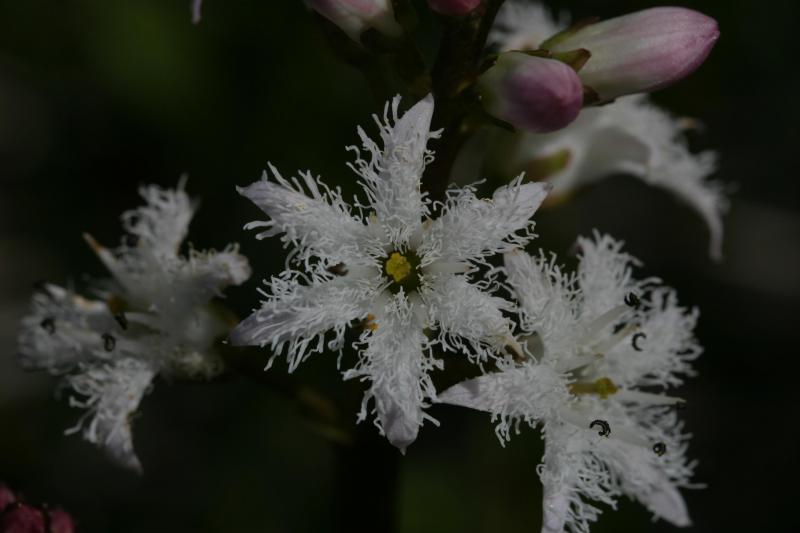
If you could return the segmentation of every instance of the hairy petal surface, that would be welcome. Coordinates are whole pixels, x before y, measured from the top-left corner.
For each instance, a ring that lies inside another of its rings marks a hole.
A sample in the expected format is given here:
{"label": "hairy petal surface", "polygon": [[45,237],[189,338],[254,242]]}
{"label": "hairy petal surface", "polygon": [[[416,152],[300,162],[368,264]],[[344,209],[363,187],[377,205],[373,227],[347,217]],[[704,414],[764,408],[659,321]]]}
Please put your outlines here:
{"label": "hairy petal surface", "polygon": [[311,256],[323,257],[334,262],[356,262],[372,250],[374,238],[364,223],[351,214],[350,207],[342,198],[340,191],[328,189],[324,184],[307,173],[301,173],[298,178],[284,179],[274,167],[270,166],[274,179],[270,179],[266,171],[261,180],[246,187],[238,188],[239,193],[251,200],[269,216],[270,220],[251,222],[246,229],[266,228],[257,235],[258,240],[282,234],[281,241],[287,246],[292,245],[299,253],[299,259],[305,259]]}
{"label": "hairy petal surface", "polygon": [[438,132],[429,132],[434,105],[432,96],[428,95],[401,116],[398,112],[400,98],[396,97],[386,107],[382,121],[375,117],[375,121],[380,130],[382,148],[370,138],[363,129],[359,128],[358,132],[362,142],[362,149],[368,159],[363,159],[361,150],[353,146],[347,148],[358,154],[355,163],[350,166],[360,177],[370,205],[377,217],[386,228],[393,243],[407,241],[420,225],[421,218],[429,212],[427,203],[420,188],[420,181],[426,165],[432,160],[432,153],[427,148],[427,140],[440,137]]}
{"label": "hairy petal surface", "polygon": [[424,264],[439,259],[455,261],[480,259],[485,256],[508,251],[523,246],[533,238],[533,223],[531,219],[551,188],[546,184],[538,183],[522,184],[522,175],[508,185],[498,188],[491,199],[479,199],[472,188],[450,189],[444,211],[441,217],[431,222],[424,234],[420,250]]}
{"label": "hairy petal surface", "polygon": [[366,419],[369,401],[374,399],[376,416],[375,424],[391,443],[402,452],[416,439],[419,429],[426,419],[432,420],[423,410],[427,403],[436,398],[436,391],[429,374],[433,369],[442,368],[441,362],[433,358],[428,351],[428,343],[413,308],[415,304],[403,295],[399,294],[390,299],[378,313],[375,321],[376,329],[362,338],[367,348],[362,352],[358,365],[344,373],[345,379],[358,379],[369,381],[369,388],[365,395],[358,421]]}
{"label": "hairy petal surface", "polygon": [[439,342],[445,350],[460,352],[480,360],[486,360],[492,352],[502,352],[507,345],[517,345],[511,332],[512,325],[509,320],[502,315],[502,310],[511,308],[511,304],[470,283],[462,276],[436,276],[429,289],[422,294],[432,322],[436,323],[440,329]]}
{"label": "hairy petal surface", "polygon": [[371,301],[375,294],[375,288],[366,283],[348,280],[335,280],[313,285],[301,285],[298,273],[286,272],[282,277],[273,277],[269,284],[269,293],[261,308],[255,311],[231,332],[230,343],[236,346],[254,345],[269,346],[275,354],[286,351],[291,372],[311,353],[324,351],[325,345],[325,333],[332,329],[335,337],[327,345],[332,348],[340,347],[344,337],[344,332],[350,321],[368,315]]}
{"label": "hairy petal surface", "polygon": [[83,366],[80,371],[65,378],[64,385],[75,393],[70,398],[70,405],[87,410],[77,426],[68,431],[68,433],[80,431],[85,439],[103,448],[120,465],[141,472],[141,465],[134,451],[131,430],[131,417],[137,409],[143,397],[149,389],[156,370],[143,361],[129,358],[125,358],[105,364]]}

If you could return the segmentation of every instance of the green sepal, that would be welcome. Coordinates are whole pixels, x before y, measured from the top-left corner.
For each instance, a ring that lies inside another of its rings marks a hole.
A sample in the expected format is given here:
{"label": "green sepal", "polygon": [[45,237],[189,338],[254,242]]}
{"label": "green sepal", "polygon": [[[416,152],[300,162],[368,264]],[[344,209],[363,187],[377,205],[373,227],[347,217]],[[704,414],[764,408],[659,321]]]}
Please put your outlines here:
{"label": "green sepal", "polygon": [[578,73],[581,69],[591,57],[591,53],[585,49],[582,48],[563,52],[552,53],[552,58],[568,65]]}
{"label": "green sepal", "polygon": [[589,17],[580,20],[567,29],[557,33],[541,43],[540,48],[546,49],[550,49],[562,42],[584,28],[599,21],[600,17]]}
{"label": "green sepal", "polygon": [[565,169],[573,157],[568,148],[565,148],[550,155],[533,159],[529,161],[524,167],[525,173],[525,181],[541,181]]}

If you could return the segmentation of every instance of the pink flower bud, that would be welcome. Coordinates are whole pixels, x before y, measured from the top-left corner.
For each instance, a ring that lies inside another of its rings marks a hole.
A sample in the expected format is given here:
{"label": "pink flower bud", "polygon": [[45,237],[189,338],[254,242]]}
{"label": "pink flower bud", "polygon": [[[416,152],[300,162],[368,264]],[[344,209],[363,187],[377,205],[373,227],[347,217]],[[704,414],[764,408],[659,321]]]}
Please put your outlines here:
{"label": "pink flower bud", "polygon": [[308,6],[335,24],[356,41],[360,41],[361,33],[370,28],[374,28],[384,34],[391,36],[399,36],[403,31],[395,19],[391,0],[304,0]]}
{"label": "pink flower bud", "polygon": [[508,52],[500,55],[496,63],[480,77],[479,85],[485,108],[490,114],[519,128],[538,133],[550,132],[563,128],[576,118],[582,106],[583,96],[582,84],[575,71],[569,66],[557,60],[531,56],[521,52]]}
{"label": "pink flower bud", "polygon": [[5,533],[45,533],[45,519],[43,513],[34,507],[23,504],[15,503],[5,509],[0,518],[0,532]]}
{"label": "pink flower bud", "polygon": [[480,4],[482,0],[428,0],[428,4],[432,10],[441,14],[449,16],[462,16],[467,14],[476,8]]}
{"label": "pink flower bud", "polygon": [[16,501],[16,497],[12,491],[8,487],[3,484],[0,484],[0,513],[9,505]]}
{"label": "pink flower bud", "polygon": [[668,86],[693,72],[706,59],[719,36],[719,30],[716,20],[696,11],[678,7],[658,7],[637,12],[589,25],[576,30],[569,30],[546,41],[542,46],[554,52],[563,52],[580,48],[587,49],[592,56],[579,73],[582,82],[597,93],[601,101],[607,101],[622,95],[640,92],[648,92]]}
{"label": "pink flower bud", "polygon": [[64,510],[57,508],[49,511],[50,529],[49,533],[75,533],[75,526],[72,517]]}

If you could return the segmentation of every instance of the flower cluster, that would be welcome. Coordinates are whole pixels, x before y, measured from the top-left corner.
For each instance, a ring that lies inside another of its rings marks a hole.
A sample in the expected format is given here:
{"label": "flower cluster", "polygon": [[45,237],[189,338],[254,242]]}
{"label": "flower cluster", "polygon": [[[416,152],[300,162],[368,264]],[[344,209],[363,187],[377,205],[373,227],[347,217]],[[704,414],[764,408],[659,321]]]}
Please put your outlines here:
{"label": "flower cluster", "polygon": [[248,261],[232,246],[221,252],[190,250],[187,256],[180,255],[179,250],[195,208],[181,184],[173,191],[152,186],[139,190],[147,205],[123,214],[122,221],[128,233],[115,251],[102,247],[90,235],[84,237],[112,275],[111,281],[96,283],[89,298],[54,284],[43,284],[33,297],[31,313],[23,319],[19,340],[21,364],[28,369],[43,369],[64,377],[60,389],[70,391],[70,405],[87,410],[79,423],[68,432],[81,431],[85,439],[102,447],[121,465],[137,470],[142,468],[132,448],[131,419],[158,373],[199,379],[212,377],[221,371],[222,364],[214,349],[216,339],[228,334],[231,318],[212,301],[226,286],[242,284],[250,275]]}
{"label": "flower cluster", "polygon": [[[258,230],[257,239],[277,237],[289,252],[284,270],[264,281],[260,306],[241,322],[216,300],[227,286],[242,284],[251,274],[248,263],[233,244],[221,252],[179,251],[196,208],[180,184],[175,190],[142,187],[145,205],[121,216],[127,234],[117,249],[105,249],[88,234],[85,238],[112,276],[92,286],[88,297],[54,284],[42,284],[18,335],[22,365],[59,375],[72,405],[86,410],[73,431],[105,449],[120,464],[139,471],[130,422],[157,375],[209,380],[223,369],[218,342],[269,349],[265,371],[283,354],[292,373],[314,353],[354,351],[357,356],[352,366],[337,365],[343,378],[365,384],[358,422],[371,418],[379,433],[404,454],[426,421],[439,425],[427,411],[432,404],[449,404],[489,412],[503,445],[524,425],[541,430],[546,450],[537,472],[544,487],[543,533],[587,533],[600,512],[597,503],[614,506],[622,494],[640,502],[656,516],[681,527],[691,523],[679,489],[690,487],[694,464],[686,458],[688,438],[675,412],[684,402],[667,392],[692,374],[691,362],[703,352],[693,334],[699,312],[679,305],[676,293],[655,278],[636,279],[637,260],[622,251],[622,243],[598,232],[577,240],[578,268],[570,273],[552,253],[524,251],[535,237],[533,216],[544,202],[621,171],[671,192],[699,212],[711,231],[711,256],[721,257],[722,221],[727,202],[722,186],[708,178],[716,170],[716,154],[690,151],[683,132],[691,125],[654,106],[644,94],[679,81],[705,61],[720,34],[714,19],[684,8],[654,8],[604,21],[569,26],[537,3],[506,2],[490,32],[490,23],[501,2],[428,0],[428,7],[453,30],[443,50],[460,49],[457,39],[482,36],[467,49],[481,51],[487,34],[498,54],[475,58],[471,70],[413,72],[423,60],[410,46],[408,6],[387,0],[304,0],[323,23],[353,40],[339,39],[360,54],[388,54],[418,95],[430,85],[447,103],[428,94],[402,113],[399,95],[375,118],[379,140],[359,127],[360,146],[348,146],[360,194],[348,203],[339,189],[306,171],[285,179],[271,164],[260,180],[237,190],[267,216],[244,227]],[[449,188],[434,199],[421,186],[432,174],[443,191],[448,173],[433,170],[434,153],[429,144],[451,142],[443,162],[451,163],[468,134],[487,124],[513,130],[505,161],[514,178],[483,198],[477,192],[482,183]],[[445,353],[471,363],[471,377],[443,390],[437,377],[445,368]],[[0,485],[4,521],[14,496]],[[13,512],[16,520],[42,518],[31,509]],[[195,23],[200,18],[200,0],[192,2]]]}

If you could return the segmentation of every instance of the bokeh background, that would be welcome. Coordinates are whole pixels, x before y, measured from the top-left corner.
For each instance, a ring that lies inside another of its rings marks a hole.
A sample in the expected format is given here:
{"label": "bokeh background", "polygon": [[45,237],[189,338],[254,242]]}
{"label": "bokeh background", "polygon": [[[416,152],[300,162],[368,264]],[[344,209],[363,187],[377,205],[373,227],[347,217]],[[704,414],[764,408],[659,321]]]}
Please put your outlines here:
{"label": "bokeh background", "polygon": [[[443,427],[427,426],[403,459],[381,441],[372,453],[345,453],[306,422],[297,404],[271,388],[234,375],[215,384],[159,383],[144,402],[134,431],[145,470],[143,478],[121,470],[79,438],[61,435],[80,413],[53,399],[54,378],[22,372],[15,362],[17,324],[26,311],[33,283],[41,279],[79,287],[105,272],[80,237],[87,230],[108,245],[119,241],[119,213],[139,204],[136,188],[145,182],[171,186],[186,172],[190,193],[203,199],[189,238],[200,249],[239,241],[258,273],[247,285],[230,291],[229,304],[243,315],[255,304],[258,278],[280,270],[284,254],[277,241],[258,242],[241,228],[259,213],[233,189],[256,180],[269,160],[286,172],[307,168],[350,190],[353,180],[344,146],[356,142],[355,128],[381,107],[357,71],[338,62],[300,1],[205,1],[202,24],[190,25],[188,0],[0,0],[0,477],[35,501],[59,502],[73,513],[85,533],[351,531],[376,513],[391,516],[399,532],[537,532],[541,492],[535,472],[542,451],[539,436],[529,429],[502,449],[485,415],[440,406],[431,410]],[[726,223],[725,260],[717,264],[706,258],[707,234],[698,216],[666,194],[624,176],[610,179],[539,217],[540,244],[564,255],[578,234],[597,228],[627,241],[627,249],[646,263],[642,273],[658,275],[677,288],[684,303],[702,309],[698,335],[707,350],[696,366],[700,374],[680,391],[690,402],[684,418],[694,438],[690,453],[699,460],[696,479],[708,488],[684,492],[695,524],[689,532],[798,531],[797,327],[800,314],[800,198],[798,194],[798,78],[794,53],[800,4],[792,0],[703,0],[686,4],[719,19],[722,37],[707,63],[693,76],[653,98],[676,113],[696,117],[708,127],[691,139],[697,146],[721,151],[720,179],[737,187]],[[667,523],[652,523],[645,509],[623,498],[617,512],[605,512],[593,532],[674,531]],[[343,394],[332,353],[314,357],[290,378],[335,396]],[[656,4],[652,2],[573,0],[550,4],[581,16],[612,16]],[[417,38],[429,59],[434,55],[439,22],[423,13]]]}

